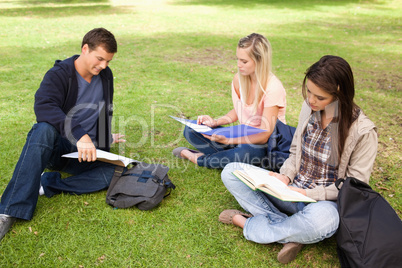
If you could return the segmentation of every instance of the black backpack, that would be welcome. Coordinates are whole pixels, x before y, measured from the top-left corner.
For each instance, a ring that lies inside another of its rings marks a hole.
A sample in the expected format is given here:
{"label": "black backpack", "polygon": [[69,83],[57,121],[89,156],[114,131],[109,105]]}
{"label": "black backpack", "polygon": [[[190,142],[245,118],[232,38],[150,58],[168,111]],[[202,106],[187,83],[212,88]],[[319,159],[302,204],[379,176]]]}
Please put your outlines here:
{"label": "black backpack", "polygon": [[384,198],[367,184],[355,178],[346,178],[346,180],[342,179],[338,179],[335,183],[338,189],[340,184],[343,182],[342,188],[339,191],[337,202],[340,219],[339,227],[336,235],[338,255],[342,268],[348,267],[383,268],[402,267],[402,222],[394,210]]}
{"label": "black backpack", "polygon": [[263,158],[261,165],[262,167],[271,171],[278,172],[283,164],[289,156],[291,152],[289,152],[292,141],[296,128],[285,124],[278,119],[274,129],[268,140],[267,145],[267,152],[266,157]]}
{"label": "black backpack", "polygon": [[149,210],[155,207],[166,197],[170,194],[171,189],[175,189],[175,185],[171,181],[168,176],[169,167],[159,164],[149,164],[142,162],[136,162],[133,167],[124,172],[122,167],[117,166],[106,196],[106,203],[116,208],[126,208],[136,206],[141,210]]}

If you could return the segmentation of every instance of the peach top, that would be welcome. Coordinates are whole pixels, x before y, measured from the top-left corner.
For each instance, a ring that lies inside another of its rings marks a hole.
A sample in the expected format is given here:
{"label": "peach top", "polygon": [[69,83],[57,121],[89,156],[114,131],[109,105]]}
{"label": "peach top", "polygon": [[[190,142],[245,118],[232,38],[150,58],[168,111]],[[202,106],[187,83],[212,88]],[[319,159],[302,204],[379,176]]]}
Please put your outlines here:
{"label": "peach top", "polygon": [[256,114],[253,114],[253,109],[252,104],[249,105],[245,103],[241,94],[241,89],[240,92],[240,99],[237,94],[232,81],[232,99],[234,108],[238,117],[239,123],[259,128],[261,125],[261,120],[264,108],[265,107],[269,107],[278,106],[279,108],[278,119],[286,124],[285,114],[286,112],[286,92],[280,80],[274,75],[272,75],[269,80],[269,82],[266,91],[261,100],[258,106]]}

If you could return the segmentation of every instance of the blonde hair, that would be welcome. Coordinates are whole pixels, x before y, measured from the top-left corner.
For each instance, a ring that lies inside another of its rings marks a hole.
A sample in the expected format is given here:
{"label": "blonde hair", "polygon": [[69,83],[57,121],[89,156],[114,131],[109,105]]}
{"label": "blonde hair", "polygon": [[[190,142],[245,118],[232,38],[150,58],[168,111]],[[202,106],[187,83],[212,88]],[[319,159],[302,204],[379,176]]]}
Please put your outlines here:
{"label": "blonde hair", "polygon": [[[238,48],[247,49],[248,55],[255,63],[255,73],[257,80],[257,90],[254,99],[252,103],[253,111],[255,113],[268,85],[271,74],[271,63],[272,51],[271,46],[269,42],[265,37],[257,33],[253,33],[249,35],[240,39],[238,43]],[[247,104],[250,90],[251,80],[250,76],[245,76],[238,72],[240,87],[241,92],[245,99],[244,100]]]}

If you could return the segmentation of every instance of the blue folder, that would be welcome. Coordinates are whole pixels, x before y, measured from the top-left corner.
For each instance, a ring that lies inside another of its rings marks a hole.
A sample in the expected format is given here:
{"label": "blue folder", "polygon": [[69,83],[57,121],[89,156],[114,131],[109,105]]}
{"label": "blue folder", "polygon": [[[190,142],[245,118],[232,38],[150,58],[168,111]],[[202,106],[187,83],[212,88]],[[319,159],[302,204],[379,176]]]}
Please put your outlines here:
{"label": "blue folder", "polygon": [[197,125],[197,121],[174,117],[175,116],[169,116],[174,119],[188,126],[198,132],[203,134],[210,135],[216,134],[217,135],[222,135],[228,138],[234,138],[256,134],[263,132],[266,132],[266,130],[257,128],[243,124],[225,127],[210,128],[206,126],[201,125]]}

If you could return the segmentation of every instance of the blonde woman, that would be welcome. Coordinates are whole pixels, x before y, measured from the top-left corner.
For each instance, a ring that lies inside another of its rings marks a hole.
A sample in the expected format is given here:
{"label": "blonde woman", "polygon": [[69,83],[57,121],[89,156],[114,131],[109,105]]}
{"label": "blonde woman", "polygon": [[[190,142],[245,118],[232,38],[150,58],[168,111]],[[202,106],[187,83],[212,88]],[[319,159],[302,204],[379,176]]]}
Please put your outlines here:
{"label": "blonde woman", "polygon": [[187,127],[184,130],[184,138],[198,150],[193,150],[183,147],[176,148],[173,152],[175,156],[189,160],[198,165],[210,168],[224,168],[229,162],[240,162],[259,165],[266,154],[267,141],[274,129],[277,119],[285,123],[286,101],[286,92],[281,82],[271,71],[271,58],[272,52],[270,43],[265,37],[259,34],[253,33],[239,40],[236,52],[238,72],[234,77],[232,83],[232,99],[234,108],[225,115],[216,119],[208,115],[200,115],[197,119],[197,124],[202,124],[214,128],[239,121],[239,123],[244,124],[266,130],[267,131],[245,137],[227,138],[222,135],[214,135],[210,136],[201,134]]}

